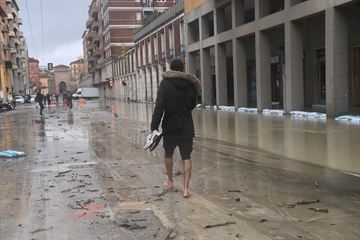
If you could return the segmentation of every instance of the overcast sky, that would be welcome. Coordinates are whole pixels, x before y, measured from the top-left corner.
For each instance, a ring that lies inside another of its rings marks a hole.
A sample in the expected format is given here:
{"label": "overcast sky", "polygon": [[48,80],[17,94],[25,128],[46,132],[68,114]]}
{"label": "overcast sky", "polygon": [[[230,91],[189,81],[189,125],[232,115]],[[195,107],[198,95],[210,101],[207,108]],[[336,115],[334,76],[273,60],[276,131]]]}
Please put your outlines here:
{"label": "overcast sky", "polygon": [[61,64],[68,65],[72,62],[83,56],[82,35],[86,28],[86,22],[88,19],[88,10],[92,0],[16,0],[20,10],[18,15],[22,20],[23,24],[20,27],[20,31],[24,32],[24,36],[26,40],[29,51],[29,57],[35,58],[40,61],[40,66],[45,66],[49,63],[53,63],[55,66]]}

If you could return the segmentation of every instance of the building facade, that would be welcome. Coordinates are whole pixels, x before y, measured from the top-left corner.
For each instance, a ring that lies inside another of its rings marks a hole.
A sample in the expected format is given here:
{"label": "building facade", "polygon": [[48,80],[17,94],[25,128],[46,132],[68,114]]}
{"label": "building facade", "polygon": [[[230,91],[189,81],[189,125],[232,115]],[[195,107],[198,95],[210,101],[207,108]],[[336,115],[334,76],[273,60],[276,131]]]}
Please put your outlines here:
{"label": "building facade", "polygon": [[356,24],[360,22],[360,8],[359,1],[348,0],[338,1],[294,0],[225,0],[193,1],[185,0],[185,21],[187,25],[187,56],[187,67],[190,73],[198,74],[202,82],[202,102],[207,105],[233,105],[237,107],[255,106],[260,112],[264,109],[281,108],[286,112],[309,109],[313,111],[324,108],[328,117],[332,118],[344,114],[353,113],[360,105],[360,79],[359,75],[360,31]]}
{"label": "building facade", "polygon": [[9,37],[8,46],[10,49],[10,59],[12,63],[12,66],[10,74],[10,80],[12,88],[14,93],[21,95],[28,93],[30,88],[29,83],[28,67],[27,62],[28,55],[25,38],[24,37],[23,32],[20,31],[20,25],[22,25],[22,19],[18,17],[19,8],[17,4],[16,0],[1,0],[1,5],[7,14],[7,22],[4,22],[7,24],[9,31],[6,35]]}
{"label": "building facade", "polygon": [[53,68],[54,70],[54,75],[56,90],[56,92],[58,92],[61,94],[65,93],[69,90],[72,94],[73,93],[77,90],[76,81],[71,81],[71,74],[70,67],[65,65],[58,65]]}
{"label": "building facade", "polygon": [[79,83],[85,71],[85,67],[84,60],[83,58],[78,58],[77,60],[70,63],[71,78],[70,79],[72,82],[76,82],[76,90],[79,86]]}
{"label": "building facade", "polygon": [[1,68],[0,93],[3,97],[6,93],[11,92],[21,95],[28,94],[30,91],[27,60],[28,56],[26,44],[24,36],[20,30],[20,26],[22,23],[22,19],[18,17],[19,8],[15,0],[0,0],[1,14],[2,15],[1,22],[1,53],[2,60],[0,64]]}
{"label": "building facade", "polygon": [[114,83],[113,87],[109,89],[111,96],[116,96],[115,98],[141,102],[155,102],[157,95],[157,91],[159,84],[162,79],[161,75],[165,71],[169,69],[170,64],[173,59],[178,58],[185,62],[185,39],[186,31],[183,18],[184,14],[184,5],[182,0],[177,2],[173,6],[160,15],[150,23],[137,30],[134,36],[135,45],[124,53],[115,58],[111,63],[112,74]]}
{"label": "building facade", "polygon": [[105,97],[108,91],[109,79],[113,78],[115,70],[112,63],[115,58],[124,53],[129,49],[134,46],[134,30],[141,27],[145,23],[149,22],[155,16],[163,12],[174,4],[175,1],[158,1],[148,0],[130,1],[120,0],[116,1],[112,0],[93,0],[89,9],[89,19],[86,23],[86,30],[83,35],[83,42],[85,69],[88,73],[85,73],[81,81],[82,86],[88,85],[97,86],[101,88],[100,94]]}
{"label": "building facade", "polygon": [[36,89],[39,85],[40,87],[40,77],[39,62],[38,60],[33,58],[29,58],[28,60],[29,72],[30,85],[32,89]]}
{"label": "building facade", "polygon": [[0,9],[1,29],[1,43],[0,48],[1,52],[0,57],[0,100],[7,101],[8,101],[8,94],[13,91],[10,79],[10,70],[12,66],[12,62],[10,61],[9,56],[10,55],[8,52],[10,49],[8,41],[9,41],[7,34],[9,33],[9,29],[7,23],[7,14],[4,10],[2,5],[0,5]]}

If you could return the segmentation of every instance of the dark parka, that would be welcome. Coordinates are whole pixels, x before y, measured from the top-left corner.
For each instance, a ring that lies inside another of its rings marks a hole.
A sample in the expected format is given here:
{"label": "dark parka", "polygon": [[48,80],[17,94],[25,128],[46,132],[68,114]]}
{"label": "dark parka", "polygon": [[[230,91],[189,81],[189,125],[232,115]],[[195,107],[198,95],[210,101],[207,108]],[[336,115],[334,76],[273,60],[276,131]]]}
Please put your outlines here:
{"label": "dark parka", "polygon": [[[157,97],[151,124],[151,131],[157,130],[163,117],[164,121],[169,117],[175,115],[183,116],[182,121],[183,121],[182,130],[176,133],[166,134],[166,137],[171,138],[191,138],[195,136],[194,126],[191,111],[195,108],[197,100],[198,92],[201,86],[200,81],[193,75],[184,72],[169,70],[162,74],[163,79],[160,84],[157,94]],[[189,98],[186,108],[185,106],[188,94],[189,94]]]}

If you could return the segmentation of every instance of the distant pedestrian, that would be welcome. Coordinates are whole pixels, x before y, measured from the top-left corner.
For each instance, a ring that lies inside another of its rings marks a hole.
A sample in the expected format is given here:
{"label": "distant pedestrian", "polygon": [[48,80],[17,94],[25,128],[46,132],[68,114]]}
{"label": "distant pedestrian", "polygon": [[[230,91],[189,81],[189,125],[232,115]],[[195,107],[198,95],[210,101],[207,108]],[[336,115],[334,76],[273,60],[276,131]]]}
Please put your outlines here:
{"label": "distant pedestrian", "polygon": [[43,95],[43,102],[44,106],[46,106],[47,100],[46,94],[44,92]]}
{"label": "distant pedestrian", "polygon": [[157,130],[162,120],[163,145],[165,152],[165,165],[167,172],[167,179],[163,184],[168,188],[174,188],[173,179],[173,160],[172,158],[175,149],[178,145],[183,163],[184,171],[184,176],[183,197],[187,198],[191,196],[188,189],[190,180],[192,164],[190,157],[193,149],[193,139],[195,136],[194,125],[191,111],[195,108],[197,101],[197,92],[200,88],[201,84],[199,80],[193,75],[183,72],[184,66],[183,61],[176,59],[171,62],[170,71],[167,71],[162,74],[163,79],[160,84],[157,94],[156,103],[152,117],[151,126],[151,131]]}
{"label": "distant pedestrian", "polygon": [[44,107],[43,100],[43,96],[39,90],[36,95],[36,99],[39,104],[40,108],[40,116],[45,116],[42,114]]}
{"label": "distant pedestrian", "polygon": [[67,90],[67,104],[69,108],[69,110],[70,112],[73,106],[72,103],[72,95],[69,90],[68,92]]}
{"label": "distant pedestrian", "polygon": [[9,93],[8,96],[8,101],[11,105],[13,101],[13,98],[12,93]]}
{"label": "distant pedestrian", "polygon": [[51,98],[50,94],[47,94],[47,98],[48,106],[49,108],[51,103]]}

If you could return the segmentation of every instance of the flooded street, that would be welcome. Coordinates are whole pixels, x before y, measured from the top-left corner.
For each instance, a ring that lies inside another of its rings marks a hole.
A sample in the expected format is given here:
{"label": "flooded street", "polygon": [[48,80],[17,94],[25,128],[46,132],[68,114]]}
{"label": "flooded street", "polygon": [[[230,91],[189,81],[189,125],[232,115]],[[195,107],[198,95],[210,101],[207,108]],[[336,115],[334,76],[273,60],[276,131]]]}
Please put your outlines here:
{"label": "flooded street", "polygon": [[196,133],[194,143],[192,175],[190,185],[191,198],[187,199],[182,198],[183,171],[179,152],[174,153],[174,184],[177,192],[164,191],[163,184],[166,174],[163,158],[164,153],[161,143],[152,153],[143,149],[149,130],[153,106],[152,104],[94,100],[81,104],[74,102],[74,109],[70,113],[65,106],[53,106],[45,110],[45,118],[40,118],[34,105],[22,105],[16,110],[0,114],[0,151],[9,149],[25,152],[25,156],[14,158],[0,158],[0,239],[221,239],[360,239],[360,147],[360,124],[330,120],[300,118],[288,116],[268,115],[198,108],[193,111]]}

